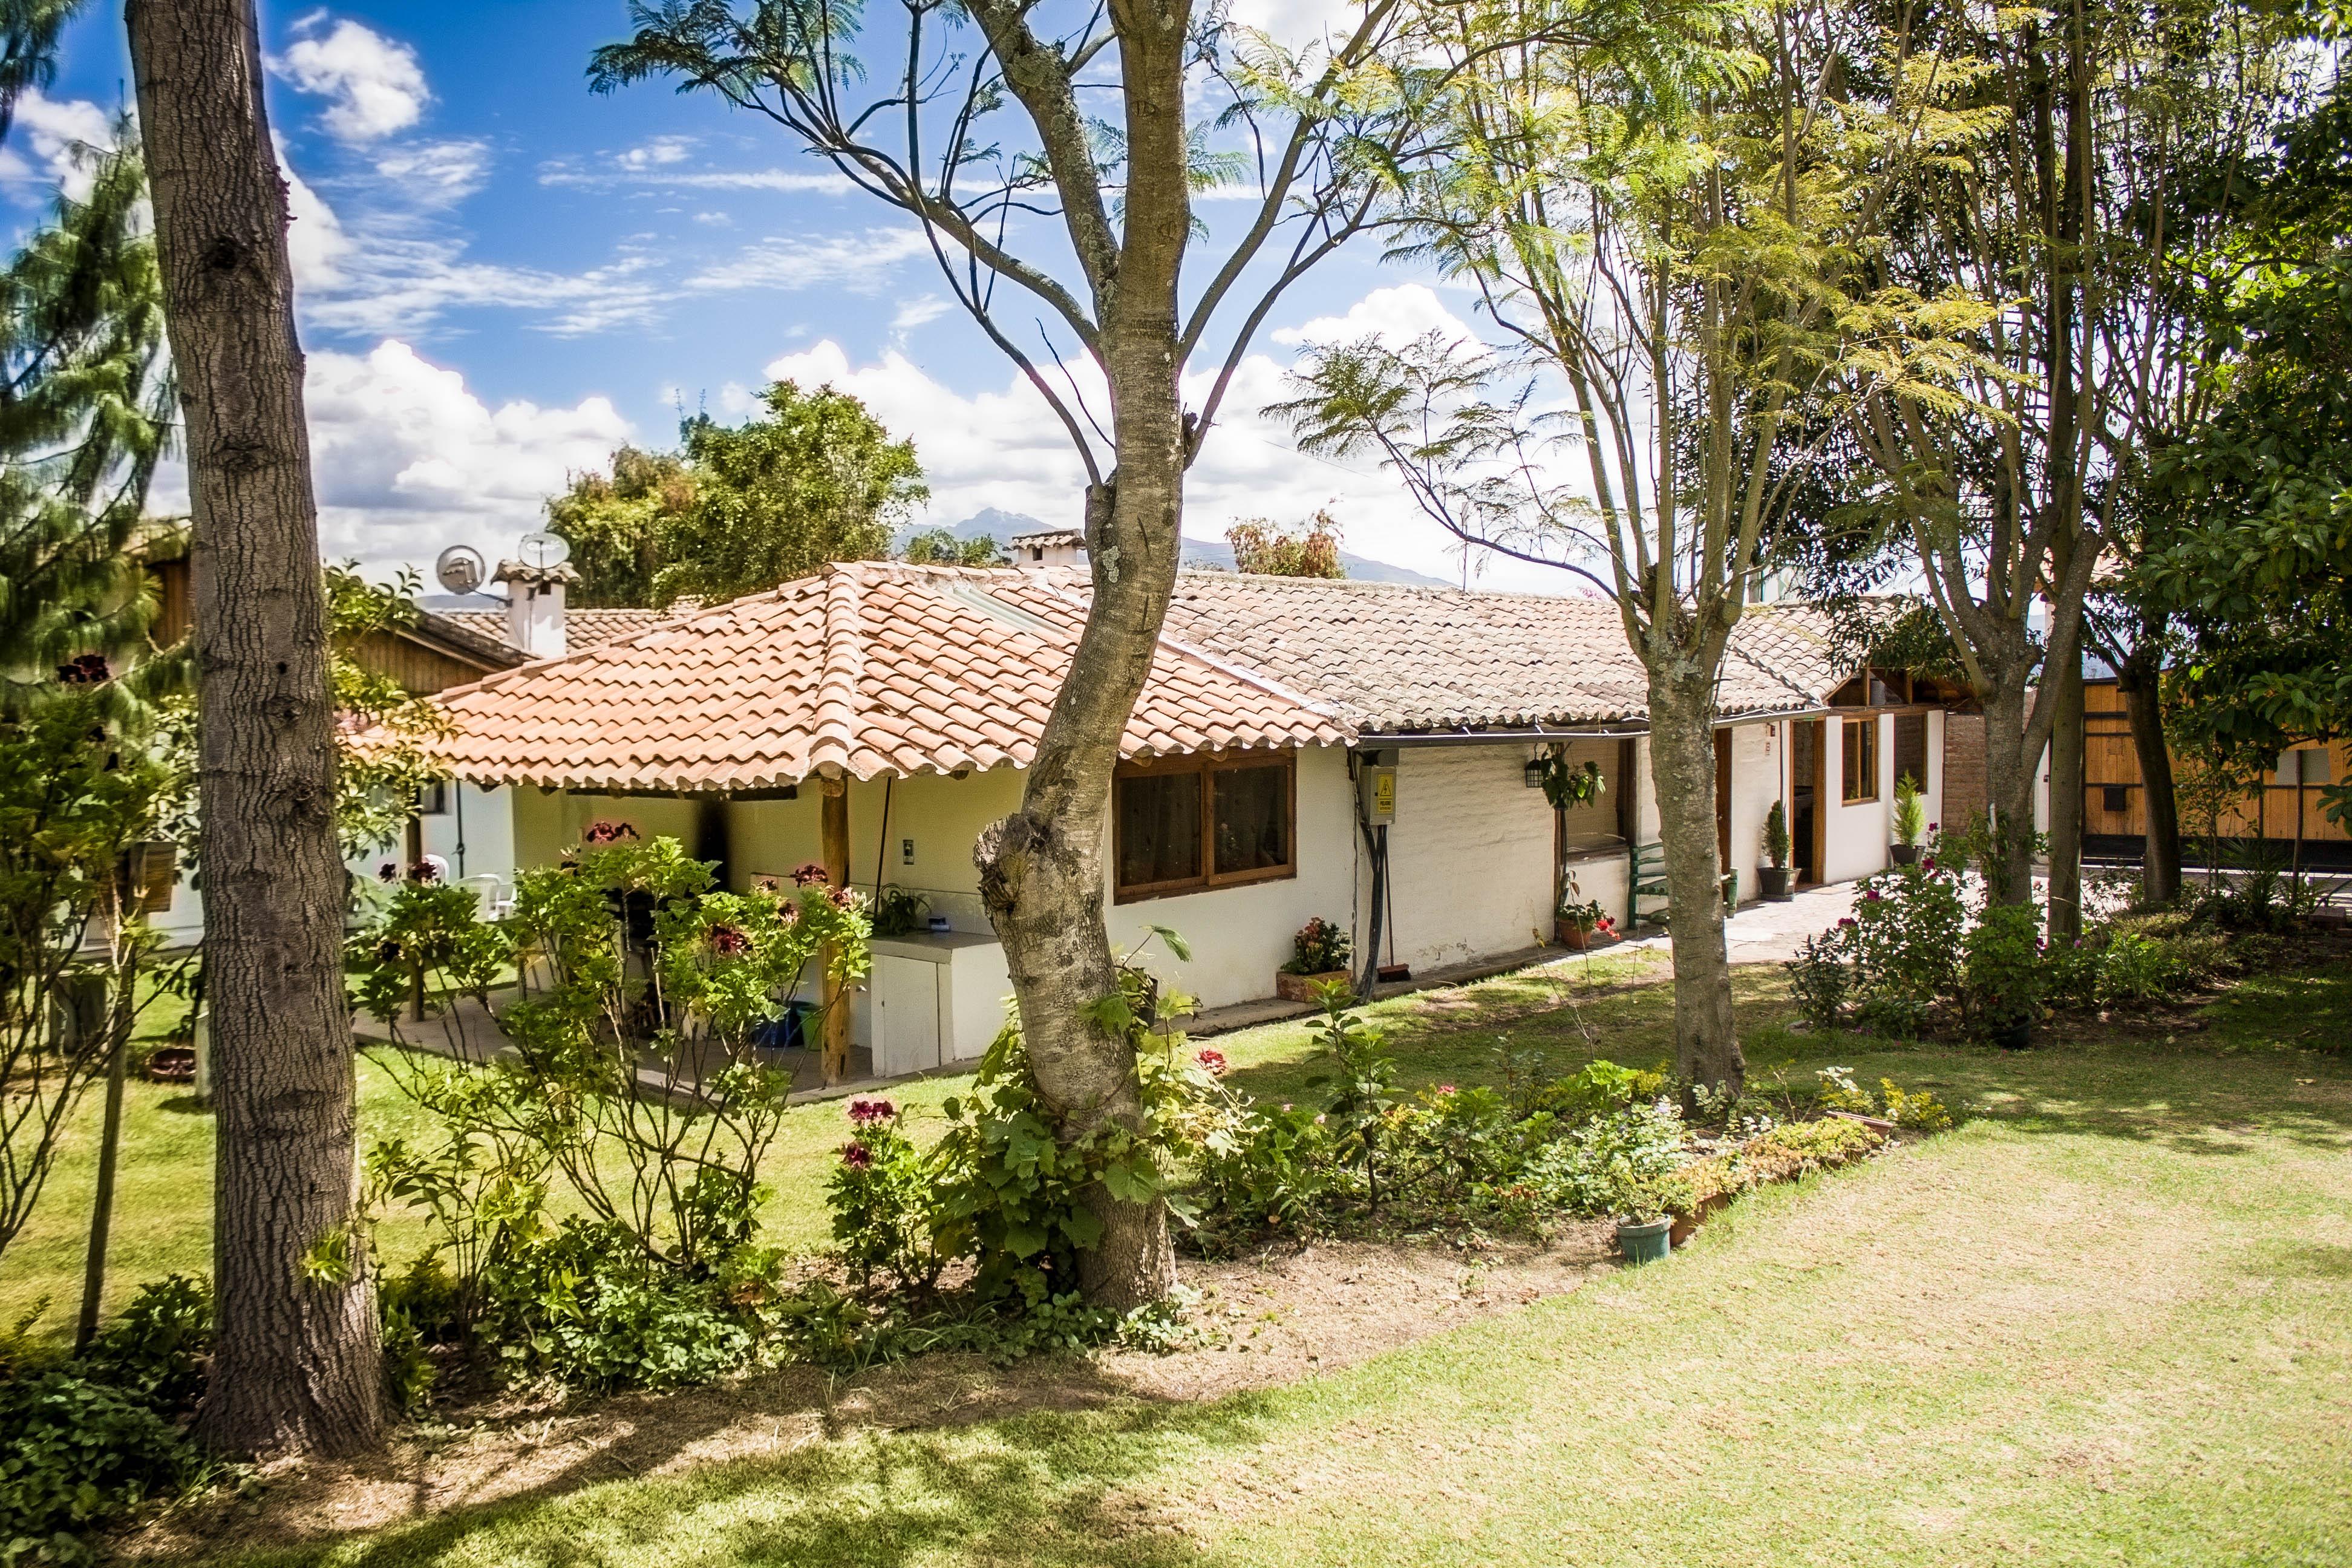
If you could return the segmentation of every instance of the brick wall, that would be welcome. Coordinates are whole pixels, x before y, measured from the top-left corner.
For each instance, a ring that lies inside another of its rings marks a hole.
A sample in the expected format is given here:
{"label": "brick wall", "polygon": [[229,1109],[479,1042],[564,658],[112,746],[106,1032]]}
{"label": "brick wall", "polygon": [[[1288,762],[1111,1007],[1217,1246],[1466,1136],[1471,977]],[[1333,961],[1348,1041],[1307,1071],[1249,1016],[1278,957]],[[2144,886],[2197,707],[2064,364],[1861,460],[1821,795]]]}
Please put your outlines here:
{"label": "brick wall", "polygon": [[1944,721],[1943,775],[1940,807],[1944,825],[1956,829],[1973,814],[1985,810],[1988,801],[1986,769],[1985,719],[1981,714],[1946,713]]}

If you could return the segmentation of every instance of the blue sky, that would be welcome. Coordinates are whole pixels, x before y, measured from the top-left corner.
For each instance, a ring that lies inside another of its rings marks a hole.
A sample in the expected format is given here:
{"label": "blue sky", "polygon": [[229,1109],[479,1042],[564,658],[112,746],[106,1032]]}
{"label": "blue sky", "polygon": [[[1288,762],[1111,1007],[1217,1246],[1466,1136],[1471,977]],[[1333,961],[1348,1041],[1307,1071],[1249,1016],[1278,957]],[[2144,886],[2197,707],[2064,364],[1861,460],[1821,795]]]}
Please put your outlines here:
{"label": "blue sky", "polygon": [[[535,521],[541,498],[623,440],[667,445],[681,408],[738,417],[769,376],[835,382],[915,440],[935,491],[929,521],[951,522],[992,505],[1059,522],[1075,521],[1080,477],[1065,436],[947,294],[909,223],[840,184],[769,123],[654,83],[597,98],[584,83],[589,52],[625,30],[621,0],[262,9],[273,122],[293,184],[293,237],[325,546],[332,555],[425,565],[445,543],[470,542],[496,556]],[[1212,539],[1240,515],[1291,521],[1329,504],[1355,552],[1452,578],[1462,569],[1446,536],[1415,517],[1387,477],[1300,458],[1256,408],[1286,394],[1281,374],[1302,342],[1337,334],[1465,327],[1467,298],[1431,279],[1383,266],[1373,240],[1325,264],[1269,318],[1188,490],[1187,533]],[[0,162],[0,194],[20,232],[71,169],[70,141],[97,138],[131,93],[119,6],[94,5],[68,33],[58,81],[24,104]],[[1568,589],[1557,575],[1498,562],[1481,571],[1487,585]],[[1255,0],[1276,27],[1310,26],[1326,5]]]}

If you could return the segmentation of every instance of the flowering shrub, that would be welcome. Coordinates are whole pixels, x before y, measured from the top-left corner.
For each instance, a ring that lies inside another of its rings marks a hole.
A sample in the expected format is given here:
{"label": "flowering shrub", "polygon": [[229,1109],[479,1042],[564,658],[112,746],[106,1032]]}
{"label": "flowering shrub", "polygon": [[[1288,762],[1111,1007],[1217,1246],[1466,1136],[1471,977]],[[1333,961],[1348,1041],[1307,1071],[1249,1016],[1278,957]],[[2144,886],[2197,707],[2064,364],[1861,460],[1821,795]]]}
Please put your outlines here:
{"label": "flowering shrub", "polygon": [[[760,1167],[781,1126],[791,1079],[761,1058],[758,1040],[825,963],[836,979],[853,980],[866,968],[866,919],[819,885],[736,894],[715,889],[711,868],[684,855],[676,840],[612,832],[563,865],[524,873],[509,919],[484,922],[470,889],[404,882],[376,926],[354,939],[349,953],[360,1005],[403,1034],[412,996],[439,1002],[445,1050],[396,1059],[396,1081],[427,1114],[433,1136],[380,1143],[369,1155],[366,1211],[422,1206],[430,1220],[425,1258],[384,1291],[388,1339],[421,1376],[428,1343],[484,1352],[501,1375],[546,1375],[597,1386],[677,1386],[739,1364],[774,1343],[778,1258],[756,1238]],[[466,1037],[466,995],[487,1006],[509,973],[523,982],[496,1017],[510,1054]],[[320,1274],[352,1268],[368,1230],[323,1237],[307,1265]],[[547,1215],[555,1206],[576,1211],[558,1226]]]}
{"label": "flowering shrub", "polygon": [[1294,936],[1294,957],[1284,965],[1284,972],[1297,974],[1319,974],[1347,970],[1352,954],[1352,939],[1345,929],[1319,916],[1307,921]]}
{"label": "flowering shrub", "polygon": [[890,1100],[858,1099],[849,1104],[850,1140],[843,1145],[827,1190],[836,1251],[862,1285],[885,1273],[896,1286],[930,1298],[948,1265],[965,1253],[968,1228],[940,1202],[935,1164],[906,1133],[898,1112]]}

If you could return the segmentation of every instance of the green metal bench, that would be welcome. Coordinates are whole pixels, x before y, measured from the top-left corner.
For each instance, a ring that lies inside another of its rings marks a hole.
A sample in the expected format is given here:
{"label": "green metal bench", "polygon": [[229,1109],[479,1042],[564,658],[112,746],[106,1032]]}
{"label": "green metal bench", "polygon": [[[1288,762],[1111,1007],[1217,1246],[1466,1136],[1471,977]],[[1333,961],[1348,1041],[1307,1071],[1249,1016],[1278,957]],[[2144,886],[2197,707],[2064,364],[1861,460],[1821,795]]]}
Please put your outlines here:
{"label": "green metal bench", "polygon": [[[1645,912],[1641,906],[1643,899],[1669,900],[1669,891],[1663,843],[1635,844],[1630,847],[1629,901],[1626,930],[1629,936],[1644,920],[1660,928],[1668,926],[1671,904],[1664,902]],[[1734,868],[1723,876],[1723,898],[1727,914],[1738,905],[1739,873]]]}

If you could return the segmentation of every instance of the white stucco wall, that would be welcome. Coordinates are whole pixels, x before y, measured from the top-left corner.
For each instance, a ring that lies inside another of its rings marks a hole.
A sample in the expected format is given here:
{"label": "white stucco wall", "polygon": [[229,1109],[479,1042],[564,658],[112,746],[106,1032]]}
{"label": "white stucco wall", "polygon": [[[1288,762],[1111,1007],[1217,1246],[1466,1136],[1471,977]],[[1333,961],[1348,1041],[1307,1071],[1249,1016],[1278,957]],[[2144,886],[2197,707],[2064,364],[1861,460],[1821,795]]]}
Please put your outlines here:
{"label": "white stucco wall", "polygon": [[514,789],[496,786],[487,789],[459,781],[451,781],[446,793],[450,810],[420,818],[425,852],[440,855],[449,862],[453,879],[495,874],[509,892],[517,865],[513,821]]}
{"label": "white stucco wall", "polygon": [[1153,924],[1178,931],[1192,950],[1192,962],[1180,964],[1156,942],[1146,950],[1145,965],[1208,1008],[1272,995],[1276,973],[1293,954],[1293,935],[1307,920],[1318,916],[1348,925],[1355,910],[1351,889],[1359,858],[1354,823],[1353,789],[1344,747],[1301,749],[1297,765],[1296,877],[1117,905],[1106,885],[1107,921],[1113,942],[1122,952],[1145,939]]}
{"label": "white stucco wall", "polygon": [[[1526,745],[1494,743],[1403,748],[1399,757],[1396,822],[1390,830],[1390,868],[1394,885],[1394,957],[1421,970],[1530,947],[1551,931],[1553,814],[1543,791],[1525,786]],[[1622,878],[1603,908],[1622,907]]]}
{"label": "white stucco wall", "polygon": [[1729,828],[1729,861],[1726,868],[1738,872],[1738,895],[1742,903],[1755,900],[1759,890],[1757,867],[1762,863],[1761,844],[1764,821],[1772,802],[1780,796],[1780,769],[1785,765],[1785,746],[1778,723],[1755,723],[1731,728],[1731,775]]}
{"label": "white stucco wall", "polygon": [[[1830,882],[1851,880],[1882,870],[1891,862],[1887,852],[1894,783],[1893,719],[1882,713],[1852,718],[1832,714],[1823,725],[1826,752],[1826,818],[1823,876]],[[1843,800],[1843,726],[1855,721],[1877,726],[1878,799],[1848,804]]]}

